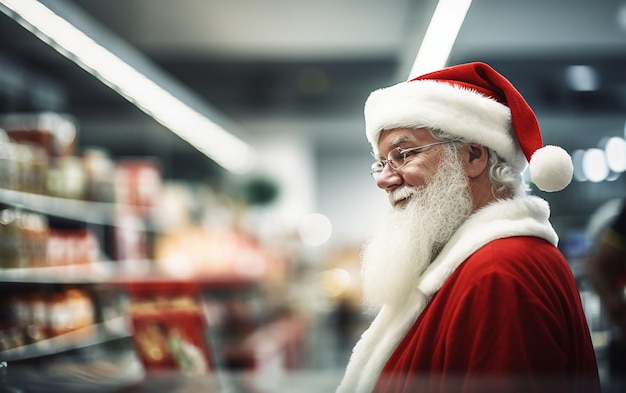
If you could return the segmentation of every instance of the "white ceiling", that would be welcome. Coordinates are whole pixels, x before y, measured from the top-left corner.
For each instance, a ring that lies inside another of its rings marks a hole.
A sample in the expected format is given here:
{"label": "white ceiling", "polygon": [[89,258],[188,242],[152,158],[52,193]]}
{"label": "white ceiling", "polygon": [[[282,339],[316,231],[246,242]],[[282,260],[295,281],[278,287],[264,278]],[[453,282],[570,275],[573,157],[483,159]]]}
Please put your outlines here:
{"label": "white ceiling", "polygon": [[[147,53],[160,56],[191,56],[211,59],[223,57],[244,59],[279,60],[388,56],[399,52],[408,22],[414,18],[414,7],[409,0],[345,0],[339,1],[329,0],[307,1],[277,0],[262,1],[254,0],[194,0],[172,1],[134,0],[130,1],[116,0],[104,2],[82,1],[75,2],[93,12],[119,34]],[[416,12],[429,11],[428,2],[423,3]]]}
{"label": "white ceiling", "polygon": [[[317,60],[327,58],[362,58],[415,56],[405,51],[418,45],[436,4],[435,0],[215,0],[109,0],[105,2],[89,0],[72,0],[113,31],[146,53],[160,57],[175,56],[189,56],[209,59],[226,58],[273,60]],[[585,51],[612,53],[626,50],[626,2],[619,0],[474,0],[454,49],[456,55],[476,51],[482,54],[503,54],[519,56],[540,52],[546,54],[553,52],[574,53]]]}

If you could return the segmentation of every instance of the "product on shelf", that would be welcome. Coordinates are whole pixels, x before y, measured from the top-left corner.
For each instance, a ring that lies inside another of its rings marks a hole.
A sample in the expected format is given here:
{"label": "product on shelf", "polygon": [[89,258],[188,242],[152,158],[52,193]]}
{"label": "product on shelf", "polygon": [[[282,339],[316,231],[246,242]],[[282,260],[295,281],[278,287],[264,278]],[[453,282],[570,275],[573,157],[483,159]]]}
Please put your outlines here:
{"label": "product on shelf", "polygon": [[86,291],[76,288],[71,288],[55,293],[48,301],[48,309],[49,315],[48,322],[51,336],[54,336],[90,326],[94,323],[94,306],[92,300]]}
{"label": "product on shelf", "polygon": [[5,208],[0,211],[0,268],[19,268],[45,266],[48,235],[48,224],[45,216],[37,213],[28,212],[15,208]]}
{"label": "product on shelf", "polygon": [[145,368],[149,371],[168,369],[180,371],[188,374],[205,374],[211,370],[211,356],[207,336],[207,325],[200,301],[198,288],[194,284],[182,282],[178,283],[164,282],[162,283],[133,283],[129,284],[130,296],[130,314],[132,323],[133,339],[137,353]]}
{"label": "product on shelf", "polygon": [[263,245],[253,236],[243,232],[225,228],[213,228],[194,226],[171,233],[160,234],[155,241],[155,266],[160,272],[177,277],[230,277],[260,280],[260,281],[283,280],[287,270],[287,264],[283,255]]}
{"label": "product on shelf", "polygon": [[162,180],[162,176],[160,167],[154,160],[142,159],[126,159],[118,161],[116,168],[115,185],[116,183],[116,199],[118,203],[136,208],[137,212],[143,215],[148,214],[151,208],[157,205],[157,201],[161,194]]}
{"label": "product on shelf", "polygon": [[47,253],[46,261],[48,266],[63,266],[87,264],[98,262],[99,242],[93,231],[86,228],[80,229],[50,229],[48,234]]}
{"label": "product on shelf", "polygon": [[115,201],[115,163],[106,150],[92,147],[83,150],[83,165],[86,181],[84,198],[89,201],[106,202],[111,203]]}
{"label": "product on shelf", "polygon": [[17,348],[66,333],[80,330],[94,324],[95,320],[95,307],[93,299],[88,292],[83,289],[75,287],[64,287],[64,288],[33,290],[19,290],[8,296],[2,304],[2,308],[8,313],[3,324],[0,328],[0,351]]}
{"label": "product on shelf", "polygon": [[[41,194],[49,193],[48,185],[51,181],[54,188],[56,176],[54,170],[57,165],[57,160],[72,156],[75,146],[77,130],[75,119],[69,115],[48,112],[44,113],[19,113],[7,114],[0,116],[0,127],[3,131],[0,137],[0,160],[4,166],[0,173],[0,187],[9,189]],[[48,171],[53,168],[52,174]]]}
{"label": "product on shelf", "polygon": [[28,142],[15,142],[10,139],[6,131],[0,129],[0,187],[3,188],[41,194],[46,192],[49,161],[48,156],[44,148],[38,145]]}
{"label": "product on shelf", "polygon": [[111,229],[111,235],[107,250],[111,258],[117,261],[119,267],[122,272],[131,273],[136,273],[142,270],[144,263],[148,258],[150,254],[150,247],[145,224],[143,219],[139,216],[133,208],[126,205],[119,205],[116,209],[112,217],[113,225]]}
{"label": "product on shelf", "polygon": [[64,198],[114,203],[117,196],[122,198],[122,203],[145,207],[150,207],[157,194],[161,179],[158,166],[147,160],[126,160],[120,163],[119,168],[104,149],[92,147],[86,148],[81,156],[75,155],[77,130],[75,119],[69,115],[54,113],[14,113],[0,116],[0,188]]}
{"label": "product on shelf", "polygon": [[74,199],[84,199],[87,181],[85,172],[82,164],[82,160],[74,156],[61,157],[56,160],[54,165],[49,168],[47,180],[47,192],[50,196]]}
{"label": "product on shelf", "polygon": [[88,228],[51,228],[45,215],[14,208],[0,209],[0,268],[27,268],[80,265],[98,262],[100,244],[94,232]]}
{"label": "product on shelf", "polygon": [[77,127],[75,118],[69,115],[51,112],[44,112],[42,113],[11,113],[0,116],[0,128],[4,129],[12,141],[20,143],[28,143],[43,147],[49,156],[53,157],[68,156],[73,154],[75,148],[77,132]]}

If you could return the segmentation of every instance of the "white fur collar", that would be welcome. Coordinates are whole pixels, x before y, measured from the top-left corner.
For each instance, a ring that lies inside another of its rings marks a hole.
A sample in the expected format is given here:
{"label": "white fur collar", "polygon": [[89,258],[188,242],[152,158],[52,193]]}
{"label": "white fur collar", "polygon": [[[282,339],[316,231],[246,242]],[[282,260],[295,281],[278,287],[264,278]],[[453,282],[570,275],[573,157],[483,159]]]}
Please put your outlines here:
{"label": "white fur collar", "polygon": [[474,213],[459,229],[422,276],[413,291],[402,305],[392,307],[388,305],[384,306],[354,348],[343,379],[336,393],[369,393],[373,388],[383,367],[400,341],[427,305],[432,297],[442,286],[455,269],[469,256],[484,245],[496,239],[517,236],[533,236],[545,239],[555,245],[558,241],[558,236],[549,222],[549,207],[546,201],[534,196],[526,196],[513,199],[494,202]]}

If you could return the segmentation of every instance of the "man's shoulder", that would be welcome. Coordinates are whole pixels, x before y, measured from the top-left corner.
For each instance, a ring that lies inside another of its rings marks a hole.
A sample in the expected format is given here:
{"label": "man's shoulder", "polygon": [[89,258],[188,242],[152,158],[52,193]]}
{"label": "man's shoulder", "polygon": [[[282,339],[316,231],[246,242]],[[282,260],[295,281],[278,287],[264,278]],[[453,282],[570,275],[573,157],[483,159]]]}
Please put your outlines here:
{"label": "man's shoulder", "polygon": [[463,297],[474,291],[481,293],[492,293],[502,297],[504,291],[512,291],[518,295],[523,292],[536,297],[549,299],[552,293],[566,293],[568,297],[575,292],[575,282],[570,267],[558,248],[543,239],[532,237],[514,237],[495,240],[483,246],[461,264],[442,288],[443,292]]}
{"label": "man's shoulder", "polygon": [[476,253],[485,252],[495,253],[500,256],[509,255],[515,256],[521,254],[554,253],[561,255],[558,248],[545,239],[533,236],[514,236],[496,239],[489,242],[479,249]]}
{"label": "man's shoulder", "polygon": [[465,270],[472,273],[479,272],[487,273],[490,272],[506,272],[523,270],[546,269],[562,269],[568,267],[567,261],[557,247],[545,240],[540,238],[528,236],[517,236],[512,237],[497,239],[488,243],[479,249],[468,258],[463,265]]}

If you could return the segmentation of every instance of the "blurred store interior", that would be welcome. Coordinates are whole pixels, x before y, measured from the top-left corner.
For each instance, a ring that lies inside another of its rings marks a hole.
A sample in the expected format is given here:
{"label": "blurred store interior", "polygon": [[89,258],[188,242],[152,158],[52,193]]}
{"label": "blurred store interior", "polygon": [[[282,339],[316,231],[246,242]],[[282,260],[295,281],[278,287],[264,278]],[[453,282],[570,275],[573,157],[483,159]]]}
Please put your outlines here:
{"label": "blurred store interior", "polygon": [[[370,91],[408,79],[438,2],[434,0],[106,0],[0,0],[0,186],[0,383],[24,392],[79,391],[329,392],[340,379],[351,347],[372,316],[359,305],[359,250],[388,207],[369,175],[370,147],[364,135],[363,104]],[[551,203],[552,220],[577,281],[601,366],[609,330],[607,319],[580,265],[626,191],[626,0],[474,0],[468,9],[445,65],[484,60],[515,83],[535,110],[546,142],[564,147],[573,156],[576,177],[566,190],[552,194],[533,191]],[[124,65],[109,63],[111,56],[126,61]],[[72,36],[71,24],[84,35]]]}

